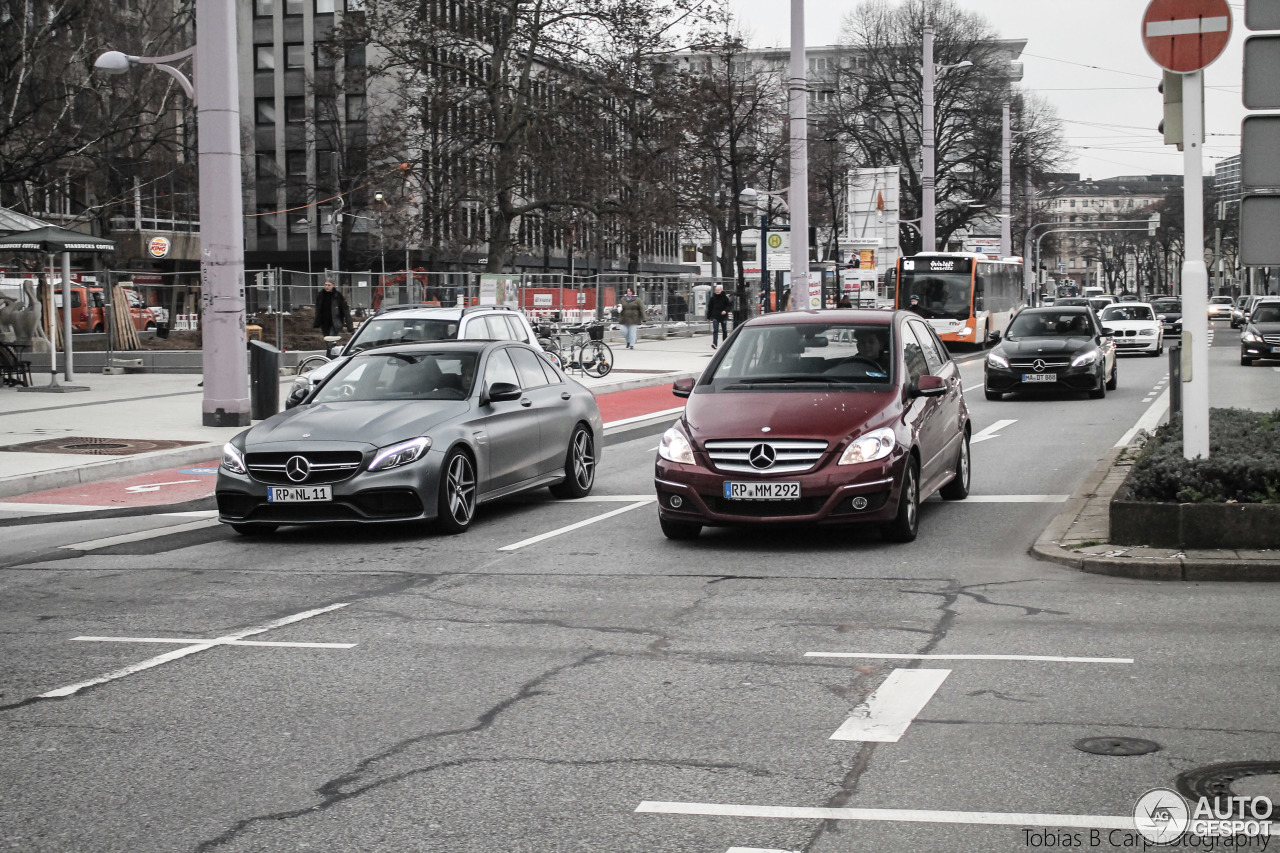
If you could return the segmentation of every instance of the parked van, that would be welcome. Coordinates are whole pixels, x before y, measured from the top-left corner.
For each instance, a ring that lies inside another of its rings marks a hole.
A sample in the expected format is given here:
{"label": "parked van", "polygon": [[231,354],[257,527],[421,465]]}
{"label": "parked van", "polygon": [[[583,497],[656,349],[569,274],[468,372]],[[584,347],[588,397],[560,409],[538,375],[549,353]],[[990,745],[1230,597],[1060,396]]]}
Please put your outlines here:
{"label": "parked van", "polygon": [[[73,332],[104,332],[106,327],[105,299],[101,288],[88,288],[82,285],[74,285],[70,288],[71,304],[71,323]],[[155,315],[151,310],[131,301],[130,312],[136,330],[140,331],[155,328],[157,321]],[[64,295],[62,287],[58,286],[54,293],[54,303],[59,316],[59,323],[63,322],[62,316]]]}

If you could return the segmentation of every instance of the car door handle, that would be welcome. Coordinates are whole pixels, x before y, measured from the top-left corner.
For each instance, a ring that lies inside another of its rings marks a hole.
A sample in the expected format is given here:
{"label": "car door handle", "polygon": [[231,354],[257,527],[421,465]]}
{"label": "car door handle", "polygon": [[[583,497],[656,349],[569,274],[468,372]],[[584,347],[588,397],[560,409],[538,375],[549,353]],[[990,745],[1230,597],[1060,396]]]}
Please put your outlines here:
{"label": "car door handle", "polygon": [[528,398],[523,398],[519,401],[522,407],[528,407],[532,406],[532,400]]}

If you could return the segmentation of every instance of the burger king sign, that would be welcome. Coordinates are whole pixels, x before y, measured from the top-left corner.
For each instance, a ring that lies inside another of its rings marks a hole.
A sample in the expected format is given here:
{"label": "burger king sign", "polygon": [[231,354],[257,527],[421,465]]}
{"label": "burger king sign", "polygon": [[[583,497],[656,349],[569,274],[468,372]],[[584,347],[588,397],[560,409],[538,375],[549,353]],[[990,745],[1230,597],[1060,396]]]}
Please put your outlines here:
{"label": "burger king sign", "polygon": [[158,236],[152,238],[148,244],[148,250],[150,255],[155,258],[163,258],[168,255],[170,248],[170,242],[168,238]]}

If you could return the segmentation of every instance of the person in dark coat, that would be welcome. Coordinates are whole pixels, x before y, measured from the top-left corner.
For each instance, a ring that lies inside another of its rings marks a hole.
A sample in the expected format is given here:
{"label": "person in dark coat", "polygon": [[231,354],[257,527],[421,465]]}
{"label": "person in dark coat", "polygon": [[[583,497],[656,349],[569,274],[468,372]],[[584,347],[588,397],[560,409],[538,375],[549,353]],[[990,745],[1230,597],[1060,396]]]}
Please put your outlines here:
{"label": "person in dark coat", "polygon": [[716,284],[712,295],[708,298],[707,309],[707,318],[712,322],[713,336],[712,349],[717,347],[721,334],[727,339],[728,334],[727,327],[727,316],[732,307],[731,297],[723,291],[723,285]]}
{"label": "person in dark coat", "polygon": [[340,290],[336,289],[332,280],[326,280],[316,299],[314,327],[320,329],[323,336],[327,337],[340,335],[343,330],[350,332],[354,329],[346,301]]}

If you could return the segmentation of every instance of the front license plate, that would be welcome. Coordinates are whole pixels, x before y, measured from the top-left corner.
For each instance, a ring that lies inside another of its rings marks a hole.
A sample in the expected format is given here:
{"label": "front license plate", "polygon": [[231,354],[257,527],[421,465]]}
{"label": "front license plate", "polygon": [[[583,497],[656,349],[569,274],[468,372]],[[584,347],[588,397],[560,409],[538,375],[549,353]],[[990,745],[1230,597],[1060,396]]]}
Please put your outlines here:
{"label": "front license plate", "polygon": [[1271,347],[1271,353],[1275,354],[1280,353],[1280,347]]}
{"label": "front license plate", "polygon": [[1022,379],[1023,383],[1030,383],[1057,382],[1057,374],[1047,373],[1041,374],[1023,374]]}
{"label": "front license plate", "polygon": [[724,486],[724,497],[728,499],[757,500],[800,500],[800,484],[796,482],[735,482],[725,481]]}
{"label": "front license plate", "polygon": [[268,487],[268,502],[317,502],[332,501],[332,491],[331,486],[314,486],[310,487]]}

